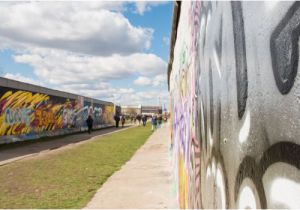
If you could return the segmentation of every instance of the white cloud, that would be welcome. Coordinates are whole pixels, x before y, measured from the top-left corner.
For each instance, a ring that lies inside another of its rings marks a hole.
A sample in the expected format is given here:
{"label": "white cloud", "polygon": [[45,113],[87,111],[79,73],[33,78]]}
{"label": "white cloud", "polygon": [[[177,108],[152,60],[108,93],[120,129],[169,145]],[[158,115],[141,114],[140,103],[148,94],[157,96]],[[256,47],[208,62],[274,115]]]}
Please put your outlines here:
{"label": "white cloud", "polygon": [[153,76],[166,71],[166,62],[159,57],[153,54],[147,54],[137,53],[125,56],[115,55],[109,57],[91,56],[85,56],[69,53],[65,51],[46,49],[33,49],[32,51],[25,54],[14,56],[15,62],[28,64],[32,66],[37,77],[52,84],[75,84],[90,83],[99,81],[104,82],[114,79],[119,79],[132,76],[134,74]]}
{"label": "white cloud", "polygon": [[115,102],[117,103],[120,102],[124,105],[136,105],[140,104],[145,105],[160,105],[167,104],[169,99],[169,95],[167,91],[154,90],[152,91],[136,91],[132,93],[128,94],[121,94],[115,93],[116,98]]}
{"label": "white cloud", "polygon": [[165,73],[166,74],[161,74],[154,77],[156,78],[154,78],[152,83],[153,85],[154,86],[158,86],[162,84],[166,84],[167,80],[167,74]]}
{"label": "white cloud", "polygon": [[5,78],[6,78],[22,82],[32,84],[41,86],[44,85],[43,82],[29,78],[24,76],[19,73],[14,74],[10,73],[6,73],[2,76]]}
{"label": "white cloud", "polygon": [[168,2],[164,1],[138,1],[136,2],[135,3],[135,12],[141,15],[145,14],[144,13],[144,12],[152,10],[151,9],[151,7],[156,6],[163,4],[165,4]]}
{"label": "white cloud", "polygon": [[[69,84],[59,84],[51,87],[55,89],[72,93],[85,96],[113,102],[119,104],[126,105],[131,104],[155,105],[159,105],[168,104],[169,94],[166,89],[155,89],[153,88],[148,91],[142,91],[136,90],[132,88],[117,88],[113,87],[110,83],[102,82],[89,83],[88,81],[84,81],[87,83]],[[8,73],[3,76],[6,78],[12,79],[23,82],[43,86],[48,86],[47,83],[43,83],[39,81],[28,78],[18,73],[16,74]]]}
{"label": "white cloud", "polygon": [[157,90],[148,91],[141,91],[136,93],[136,97],[140,100],[146,102],[148,104],[156,105],[160,104],[167,103],[169,98],[169,93],[167,91]]}
{"label": "white cloud", "polygon": [[134,90],[129,89],[125,89],[123,88],[119,89],[113,88],[110,84],[106,83],[94,83],[92,84],[79,84],[73,85],[75,84],[70,84],[58,85],[57,88],[58,89],[68,92],[81,95],[104,100],[113,101],[116,93],[120,92],[127,93]]}
{"label": "white cloud", "polygon": [[142,86],[146,85],[150,85],[151,83],[151,79],[150,79],[147,77],[142,76],[138,77],[135,81],[134,79],[134,84],[138,85],[142,85]]}
{"label": "white cloud", "polygon": [[167,78],[166,74],[161,74],[157,75],[152,79],[148,77],[141,76],[139,77],[135,80],[134,79],[134,84],[142,86],[146,86],[151,85],[155,87],[160,86],[158,85],[166,84]]}
{"label": "white cloud", "polygon": [[25,43],[40,47],[62,49],[78,53],[82,53],[94,55],[102,55],[107,56],[115,53],[122,54],[128,54],[141,51],[150,47],[153,29],[133,26],[125,16],[119,12],[123,7],[124,3],[114,2],[14,2],[12,3],[0,2],[0,37],[5,38],[17,43]]}
{"label": "white cloud", "polygon": [[[15,62],[31,65],[37,80],[19,74],[6,73],[4,77],[65,91],[77,94],[124,104],[158,104],[158,98],[164,98],[168,96],[167,89],[154,90],[156,86],[164,83],[167,64],[164,60],[154,54],[146,54],[141,51],[150,47],[153,33],[153,29],[134,26],[120,13],[126,9],[123,2],[102,2],[0,2],[0,17],[2,24],[0,24],[0,49],[11,49],[16,53],[13,57]],[[111,80],[115,80],[135,77],[141,78],[151,85],[151,91],[141,91],[128,87],[114,87]],[[140,6],[140,14],[163,2],[146,2],[144,6]]]}
{"label": "white cloud", "polygon": [[139,91],[132,88],[116,88],[111,85],[105,85],[105,88],[100,88],[93,85],[86,87],[80,85],[78,86],[73,86],[65,85],[60,88],[61,89],[68,92],[91,97],[109,101],[119,104],[126,105],[130,104],[157,105],[159,103],[163,104],[163,103],[167,104],[169,97],[167,90],[161,90]]}

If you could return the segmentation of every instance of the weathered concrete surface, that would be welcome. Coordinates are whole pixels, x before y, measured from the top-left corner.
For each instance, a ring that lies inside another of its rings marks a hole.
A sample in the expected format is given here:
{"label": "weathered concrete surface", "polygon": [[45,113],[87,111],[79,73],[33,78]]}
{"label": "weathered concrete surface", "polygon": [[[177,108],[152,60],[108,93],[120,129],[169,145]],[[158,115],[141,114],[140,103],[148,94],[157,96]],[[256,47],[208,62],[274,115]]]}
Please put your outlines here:
{"label": "weathered concrete surface", "polygon": [[172,118],[172,141],[174,150],[174,178],[180,207],[190,209],[284,209],[293,208],[300,209],[300,65],[299,59],[300,17],[300,1],[176,1],[174,9],[171,43],[169,70],[170,110]]}
{"label": "weathered concrete surface", "polygon": [[169,152],[169,131],[168,126],[163,126],[163,127],[154,132],[147,141],[125,165],[117,172],[110,177],[98,191],[85,208],[112,208],[116,209],[127,208],[146,209],[177,208],[175,197],[171,194],[171,168]]}

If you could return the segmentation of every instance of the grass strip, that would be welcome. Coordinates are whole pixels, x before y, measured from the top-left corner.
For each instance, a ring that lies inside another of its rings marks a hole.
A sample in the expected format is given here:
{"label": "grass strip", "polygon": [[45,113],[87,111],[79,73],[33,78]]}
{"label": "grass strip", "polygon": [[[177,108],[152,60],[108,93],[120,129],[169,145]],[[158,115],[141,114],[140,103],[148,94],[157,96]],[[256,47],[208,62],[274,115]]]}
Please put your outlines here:
{"label": "grass strip", "polygon": [[128,161],[139,147],[143,145],[147,139],[152,134],[149,125],[146,127],[137,127],[100,137],[96,140],[63,151],[51,153],[35,158],[17,162],[0,167],[0,208],[39,208],[49,208],[53,209],[62,208],[83,208],[89,201],[104,182],[116,171],[120,169],[122,165]]}

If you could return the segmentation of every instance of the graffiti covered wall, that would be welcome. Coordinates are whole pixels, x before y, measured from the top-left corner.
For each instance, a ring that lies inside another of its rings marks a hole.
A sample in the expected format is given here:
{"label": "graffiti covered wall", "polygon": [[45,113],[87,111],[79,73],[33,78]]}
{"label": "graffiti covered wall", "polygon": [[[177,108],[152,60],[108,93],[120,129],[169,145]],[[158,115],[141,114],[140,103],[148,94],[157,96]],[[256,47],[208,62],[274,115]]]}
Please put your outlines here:
{"label": "graffiti covered wall", "polygon": [[43,93],[29,91],[0,86],[0,144],[29,139],[33,139],[45,136],[51,136],[65,134],[78,131],[85,130],[86,126],[85,120],[87,119],[88,115],[92,115],[94,122],[94,128],[102,128],[113,124],[113,104],[104,104],[94,103],[86,98],[79,96],[75,99],[45,94]]}
{"label": "graffiti covered wall", "polygon": [[300,208],[300,87],[299,64],[300,2],[192,2],[180,2],[179,17],[177,28],[176,42],[173,47],[174,59],[171,64],[171,72],[169,76],[169,85],[171,97],[172,125],[172,145],[175,170],[175,181],[180,208]]}

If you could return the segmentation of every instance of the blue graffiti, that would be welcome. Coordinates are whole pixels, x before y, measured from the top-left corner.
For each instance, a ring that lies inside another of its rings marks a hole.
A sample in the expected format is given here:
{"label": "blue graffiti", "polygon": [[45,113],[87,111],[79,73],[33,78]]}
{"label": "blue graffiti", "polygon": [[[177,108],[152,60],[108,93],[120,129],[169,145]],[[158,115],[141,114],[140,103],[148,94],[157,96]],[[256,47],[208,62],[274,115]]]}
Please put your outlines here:
{"label": "blue graffiti", "polygon": [[27,108],[18,108],[14,109],[8,108],[4,110],[5,118],[5,123],[11,125],[15,124],[24,123],[28,126],[30,125],[30,115],[32,110]]}

